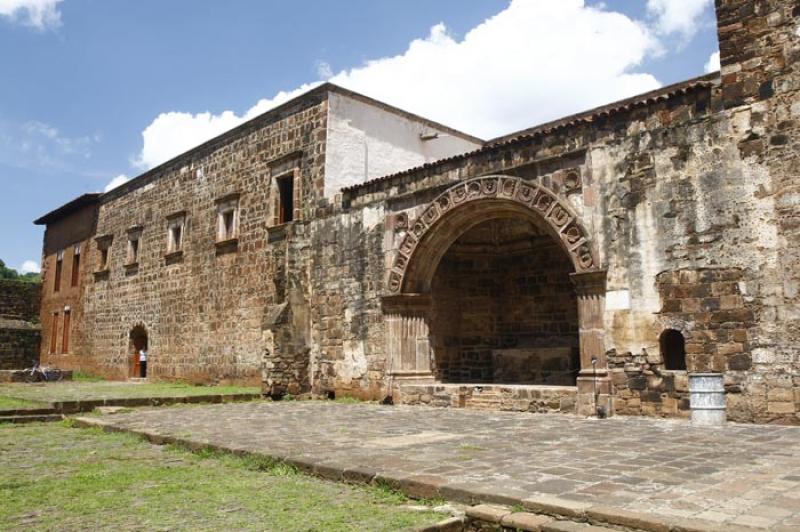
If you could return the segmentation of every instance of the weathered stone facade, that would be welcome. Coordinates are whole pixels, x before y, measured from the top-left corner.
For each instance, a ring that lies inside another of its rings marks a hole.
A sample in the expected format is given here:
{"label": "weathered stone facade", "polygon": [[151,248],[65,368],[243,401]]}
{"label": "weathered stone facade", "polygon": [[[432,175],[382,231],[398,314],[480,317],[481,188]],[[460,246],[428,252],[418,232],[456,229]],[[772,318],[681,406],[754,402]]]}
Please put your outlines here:
{"label": "weathered stone facade", "polygon": [[[100,197],[87,282],[82,291],[81,355],[107,376],[129,376],[130,332],[138,324],[147,330],[152,378],[200,381],[263,381],[267,394],[345,394],[456,406],[479,405],[483,384],[498,392],[498,408],[678,416],[687,414],[687,372],[723,371],[731,420],[794,423],[800,421],[800,138],[799,7],[789,0],[717,0],[722,71],[485,143],[327,84],[181,156]],[[447,131],[448,146],[433,151],[438,131]],[[379,154],[373,174],[365,153]],[[110,250],[106,267],[97,266],[105,248]],[[385,131],[406,131],[401,143]],[[175,250],[175,226],[183,243]]]}
{"label": "weathered stone facade", "polygon": [[37,283],[29,283],[6,280],[0,280],[0,370],[22,369],[31,367],[39,360],[39,349],[41,338],[41,327],[39,323],[39,310],[41,298],[41,285]]}

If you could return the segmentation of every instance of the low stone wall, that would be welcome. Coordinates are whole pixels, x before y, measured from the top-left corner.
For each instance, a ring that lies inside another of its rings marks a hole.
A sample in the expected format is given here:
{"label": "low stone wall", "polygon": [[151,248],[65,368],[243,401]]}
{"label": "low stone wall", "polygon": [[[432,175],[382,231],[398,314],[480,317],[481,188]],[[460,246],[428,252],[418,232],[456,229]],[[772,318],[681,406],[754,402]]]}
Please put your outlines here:
{"label": "low stone wall", "polygon": [[404,384],[396,387],[396,397],[398,404],[443,407],[542,413],[576,413],[577,388],[568,386],[493,385],[437,384]]}
{"label": "low stone wall", "polygon": [[21,369],[33,366],[38,361],[39,349],[41,338],[41,331],[39,326],[25,321],[0,319],[0,370],[6,370]]}
{"label": "low stone wall", "polygon": [[39,315],[42,284],[36,283],[6,280],[0,280],[0,318],[20,320],[32,322],[39,322]]}

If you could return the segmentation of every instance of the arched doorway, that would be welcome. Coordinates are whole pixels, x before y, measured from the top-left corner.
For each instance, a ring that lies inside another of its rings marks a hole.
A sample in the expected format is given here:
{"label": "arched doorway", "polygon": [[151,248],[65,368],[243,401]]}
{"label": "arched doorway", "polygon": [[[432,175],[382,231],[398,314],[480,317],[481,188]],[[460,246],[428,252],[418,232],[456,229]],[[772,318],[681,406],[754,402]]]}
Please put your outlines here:
{"label": "arched doorway", "polygon": [[[543,185],[508,176],[488,176],[461,182],[441,194],[424,208],[401,242],[387,280],[388,294],[383,300],[387,355],[394,381],[433,382],[447,380],[521,380],[543,385],[561,377],[570,382],[577,369],[578,413],[594,413],[599,405],[610,414],[610,387],[604,347],[605,270],[600,268],[593,241],[567,202]],[[482,308],[475,316],[470,313],[483,306],[492,309],[490,318],[481,321]],[[476,260],[463,257],[470,251],[482,250],[484,256]],[[486,361],[491,358],[499,359],[500,369]],[[479,368],[464,366],[477,360]],[[464,334],[471,329],[479,334]],[[537,289],[543,297],[534,297]]]}
{"label": "arched doorway", "polygon": [[580,368],[577,299],[570,277],[573,267],[568,257],[546,231],[528,220],[513,217],[489,219],[474,226],[459,236],[442,257],[431,283],[430,335],[431,339],[433,372],[439,381],[452,383],[525,384],[575,386]]}
{"label": "arched doorway", "polygon": [[146,364],[143,366],[140,360],[140,351],[144,350],[148,351],[148,337],[146,328],[141,323],[132,328],[129,334],[129,376],[135,378],[141,378],[146,377]]}

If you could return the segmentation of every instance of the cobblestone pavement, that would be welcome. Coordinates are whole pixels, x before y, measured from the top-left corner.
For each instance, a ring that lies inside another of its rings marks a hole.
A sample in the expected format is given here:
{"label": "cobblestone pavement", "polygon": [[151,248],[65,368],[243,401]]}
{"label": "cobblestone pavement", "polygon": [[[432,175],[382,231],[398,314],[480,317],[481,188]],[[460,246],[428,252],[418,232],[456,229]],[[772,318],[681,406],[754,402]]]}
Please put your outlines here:
{"label": "cobblestone pavement", "polygon": [[684,517],[779,530],[800,530],[800,428],[733,424],[720,428],[694,427],[684,421],[620,417],[598,420],[555,414],[540,415],[464,410],[313,402],[253,403],[153,409],[103,416],[102,421],[121,428],[142,431],[312,463],[324,471],[326,467],[351,471],[354,478],[360,473],[415,481],[437,487],[445,498],[469,492],[483,500],[520,499],[542,494],[675,518]]}

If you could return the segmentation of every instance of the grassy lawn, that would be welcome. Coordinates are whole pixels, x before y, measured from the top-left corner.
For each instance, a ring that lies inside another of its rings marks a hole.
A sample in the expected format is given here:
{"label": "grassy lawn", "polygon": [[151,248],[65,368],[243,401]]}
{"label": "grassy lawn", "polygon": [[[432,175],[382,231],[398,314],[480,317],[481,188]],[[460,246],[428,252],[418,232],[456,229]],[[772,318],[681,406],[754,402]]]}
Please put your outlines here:
{"label": "grassy lawn", "polygon": [[259,393],[260,389],[256,387],[228,386],[200,386],[178,383],[133,383],[118,381],[69,381],[28,384],[22,383],[0,384],[0,397],[11,398],[32,401],[50,402],[99,399],[119,399],[126,398],[191,396],[221,394],[248,393]]}
{"label": "grassy lawn", "polygon": [[47,408],[47,403],[42,403],[20,399],[17,398],[0,396],[0,411],[4,410],[25,409]]}
{"label": "grassy lawn", "polygon": [[71,428],[66,423],[0,426],[0,530],[132,530],[274,530],[278,531],[399,530],[434,524],[447,516],[433,512],[411,509],[403,496],[389,490],[330,482],[300,474],[285,465],[227,455],[192,453],[177,448],[153,446],[127,434],[108,434],[95,430]]}

